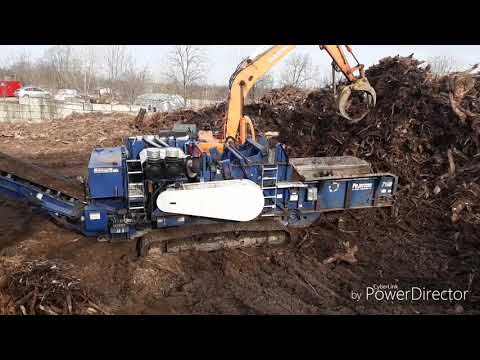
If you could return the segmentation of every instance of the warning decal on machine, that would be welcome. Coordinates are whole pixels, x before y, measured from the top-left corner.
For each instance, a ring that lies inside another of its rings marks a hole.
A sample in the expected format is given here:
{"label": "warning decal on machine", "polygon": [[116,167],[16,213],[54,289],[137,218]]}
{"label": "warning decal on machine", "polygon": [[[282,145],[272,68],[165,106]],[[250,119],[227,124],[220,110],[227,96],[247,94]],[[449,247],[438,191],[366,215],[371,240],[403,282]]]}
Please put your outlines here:
{"label": "warning decal on machine", "polygon": [[90,220],[100,220],[101,218],[101,214],[98,212],[94,212],[96,213],[90,213],[89,216]]}
{"label": "warning decal on machine", "polygon": [[94,168],[94,172],[95,174],[114,173],[118,173],[119,171],[119,169],[117,168]]}

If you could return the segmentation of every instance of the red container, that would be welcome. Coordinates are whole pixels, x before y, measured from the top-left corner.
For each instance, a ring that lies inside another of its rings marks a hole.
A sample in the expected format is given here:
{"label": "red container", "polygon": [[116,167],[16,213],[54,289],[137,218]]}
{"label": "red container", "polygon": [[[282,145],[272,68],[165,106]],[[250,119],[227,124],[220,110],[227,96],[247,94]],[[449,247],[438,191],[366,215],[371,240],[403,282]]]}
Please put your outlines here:
{"label": "red container", "polygon": [[14,80],[0,80],[0,97],[14,97],[15,95],[15,91],[21,88],[22,86],[21,82]]}

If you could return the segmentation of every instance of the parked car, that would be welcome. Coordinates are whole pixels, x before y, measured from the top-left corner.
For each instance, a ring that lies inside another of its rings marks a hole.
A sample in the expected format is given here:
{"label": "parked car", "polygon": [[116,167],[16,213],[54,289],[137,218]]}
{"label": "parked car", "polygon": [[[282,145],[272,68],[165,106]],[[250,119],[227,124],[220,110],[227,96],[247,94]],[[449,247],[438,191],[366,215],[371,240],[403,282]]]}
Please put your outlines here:
{"label": "parked car", "polygon": [[30,98],[28,97],[35,98],[50,98],[51,96],[50,92],[47,91],[38,87],[27,86],[29,87],[24,87],[20,89],[15,92],[15,96],[21,98]]}

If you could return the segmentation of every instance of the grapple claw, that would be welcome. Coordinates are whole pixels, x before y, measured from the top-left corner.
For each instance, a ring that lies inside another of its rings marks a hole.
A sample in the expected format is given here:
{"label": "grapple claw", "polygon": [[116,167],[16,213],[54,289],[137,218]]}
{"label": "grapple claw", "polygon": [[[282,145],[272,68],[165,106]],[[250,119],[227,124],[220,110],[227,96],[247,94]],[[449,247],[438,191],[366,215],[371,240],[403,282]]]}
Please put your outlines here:
{"label": "grapple claw", "polygon": [[[376,103],[376,92],[365,77],[362,77],[354,83],[340,88],[339,93],[337,97],[337,104],[339,111],[341,115],[352,123],[356,123],[363,119],[369,112],[371,108],[375,107]],[[349,104],[349,100],[352,92],[362,92],[365,94],[367,103],[367,110],[363,113],[356,117],[350,116],[347,112],[347,107]]]}

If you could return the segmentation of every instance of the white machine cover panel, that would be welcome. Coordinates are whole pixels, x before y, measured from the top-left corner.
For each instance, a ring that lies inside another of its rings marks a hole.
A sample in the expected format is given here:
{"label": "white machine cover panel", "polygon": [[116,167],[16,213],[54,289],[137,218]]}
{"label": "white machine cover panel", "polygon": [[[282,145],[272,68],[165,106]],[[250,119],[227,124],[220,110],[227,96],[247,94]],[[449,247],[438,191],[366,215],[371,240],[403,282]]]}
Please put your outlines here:
{"label": "white machine cover panel", "polygon": [[263,190],[255,183],[246,179],[240,180],[231,180],[211,182],[184,184],[182,189],[170,189],[163,192],[157,197],[157,206],[163,212],[235,221],[251,221],[260,215],[264,206]]}

